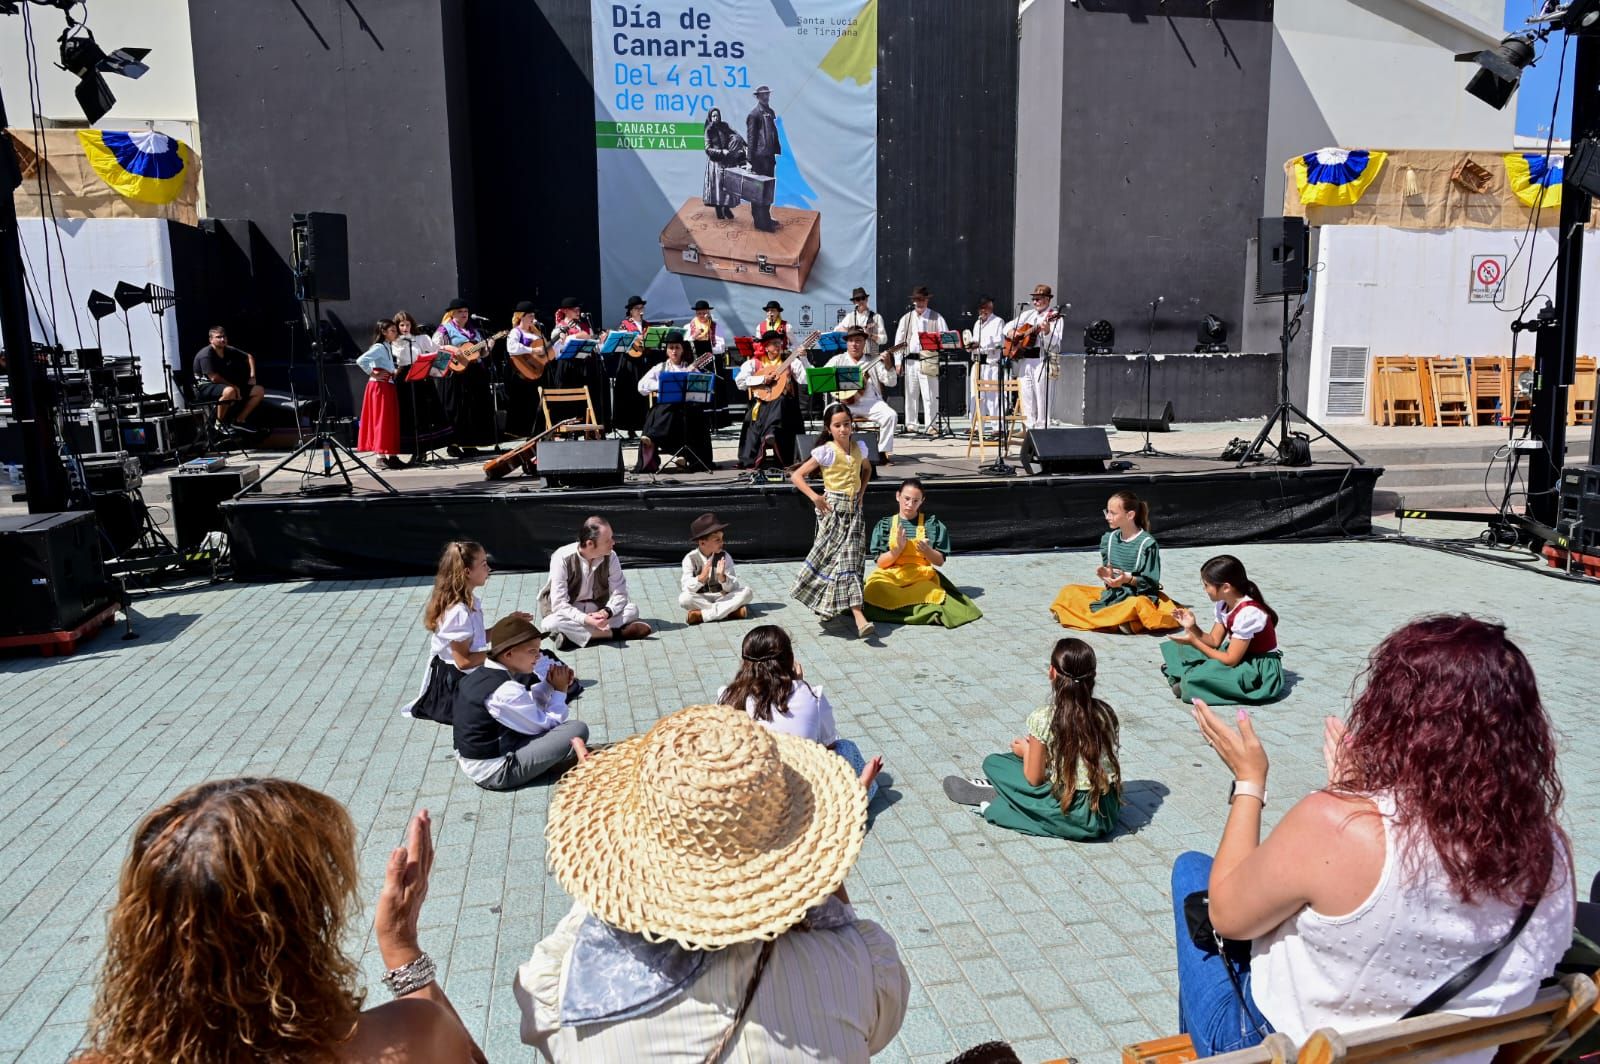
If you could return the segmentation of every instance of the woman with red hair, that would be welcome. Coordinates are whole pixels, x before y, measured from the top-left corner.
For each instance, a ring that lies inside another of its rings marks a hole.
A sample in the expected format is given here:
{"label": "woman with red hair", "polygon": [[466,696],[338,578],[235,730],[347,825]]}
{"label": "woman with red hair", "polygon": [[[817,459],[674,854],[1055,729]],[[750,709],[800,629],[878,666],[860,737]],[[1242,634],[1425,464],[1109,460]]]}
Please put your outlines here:
{"label": "woman with red hair", "polygon": [[[1422,618],[1396,631],[1374,650],[1346,723],[1328,717],[1323,734],[1328,785],[1293,805],[1264,841],[1260,836],[1269,761],[1246,710],[1238,710],[1236,728],[1196,698],[1193,710],[1202,735],[1234,774],[1225,828],[1214,859],[1194,852],[1180,855],[1172,874],[1178,956],[1180,1028],[1190,1034],[1201,1058],[1256,1044],[1273,1029],[1299,1044],[1320,1027],[1351,1031],[1434,1011],[1488,1017],[1526,1006],[1572,940],[1575,900],[1570,848],[1557,817],[1563,793],[1556,771],[1556,744],[1529,662],[1498,625],[1462,615]],[[1493,1048],[1458,1059],[1489,1061]],[[1219,954],[1212,931],[1229,941]]]}

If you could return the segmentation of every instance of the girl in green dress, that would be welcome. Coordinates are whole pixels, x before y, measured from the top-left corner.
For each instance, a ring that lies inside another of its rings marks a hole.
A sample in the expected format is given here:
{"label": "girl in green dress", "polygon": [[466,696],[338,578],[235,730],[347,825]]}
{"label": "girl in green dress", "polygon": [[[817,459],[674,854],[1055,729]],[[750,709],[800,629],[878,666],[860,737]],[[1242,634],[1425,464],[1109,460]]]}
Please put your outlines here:
{"label": "girl in green dress", "polygon": [[993,753],[983,761],[984,779],[945,778],[945,794],[959,804],[976,805],[989,823],[1028,834],[1082,841],[1102,838],[1118,824],[1122,791],[1118,753],[1119,719],[1111,707],[1094,696],[1096,660],[1092,647],[1078,638],[1062,638],[1054,647],[1048,672],[1052,688],[1052,703],[1033,712],[1027,720],[1027,736],[1012,741],[1010,753]]}
{"label": "girl in green dress", "polygon": [[1162,644],[1163,672],[1176,698],[1186,702],[1199,698],[1210,704],[1260,705],[1277,701],[1284,694],[1284,678],[1276,632],[1278,618],[1237,558],[1222,554],[1206,561],[1200,570],[1204,590],[1214,604],[1214,622],[1208,632],[1201,629],[1193,612],[1180,607],[1175,616],[1182,628]]}

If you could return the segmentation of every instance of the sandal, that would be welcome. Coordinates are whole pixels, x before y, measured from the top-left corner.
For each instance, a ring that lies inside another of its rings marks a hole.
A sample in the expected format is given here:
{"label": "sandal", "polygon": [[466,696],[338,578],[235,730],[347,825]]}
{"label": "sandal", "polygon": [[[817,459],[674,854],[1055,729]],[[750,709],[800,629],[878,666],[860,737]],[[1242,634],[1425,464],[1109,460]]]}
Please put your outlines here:
{"label": "sandal", "polygon": [[876,630],[873,623],[869,620],[861,623],[857,629],[859,638],[866,639],[870,638],[876,635]]}

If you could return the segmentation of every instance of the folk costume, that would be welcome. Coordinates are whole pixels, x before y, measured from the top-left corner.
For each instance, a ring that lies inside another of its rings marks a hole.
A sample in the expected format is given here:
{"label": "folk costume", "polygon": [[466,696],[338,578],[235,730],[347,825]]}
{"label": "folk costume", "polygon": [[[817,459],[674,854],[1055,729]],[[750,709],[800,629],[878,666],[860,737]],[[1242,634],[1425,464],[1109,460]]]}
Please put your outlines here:
{"label": "folk costume", "polygon": [[734,561],[730,553],[722,551],[723,573],[719,578],[714,566],[710,581],[703,583],[699,579],[709,560],[697,547],[689,551],[682,560],[679,605],[686,611],[699,611],[705,623],[721,620],[753,602],[754,590],[737,579]]}
{"label": "folk costume", "polygon": [[603,609],[609,611],[608,627],[615,632],[640,618],[638,606],[631,602],[619,557],[615,552],[591,562],[579,553],[579,543],[569,543],[552,554],[547,581],[537,600],[541,617],[537,626],[545,635],[556,635],[579,647],[586,646],[592,637],[585,623],[587,615]]}
{"label": "folk costume", "polygon": [[[611,425],[611,388],[602,359],[596,352],[570,359],[554,359],[546,369],[542,382],[546,389],[586,388],[598,422],[604,426]],[[592,338],[594,334],[588,323],[579,315],[576,299],[568,298],[563,303],[550,334],[550,342],[554,353],[559,351],[569,338]],[[577,411],[576,407],[558,407],[552,410],[552,417],[570,416]]]}
{"label": "folk costume", "polygon": [[[1097,810],[1091,807],[1088,774],[1081,761],[1075,772],[1075,791],[1067,809],[1063,810],[1056,782],[1052,777],[1037,786],[1028,783],[1021,758],[1010,752],[990,754],[983,762],[983,773],[995,790],[995,796],[981,814],[990,824],[1031,835],[1060,838],[1072,841],[1086,841],[1102,838],[1116,828],[1120,813],[1120,799],[1114,789],[1100,796]],[[1050,725],[1053,707],[1047,706],[1034,711],[1027,719],[1027,733],[1045,746],[1047,765],[1053,765],[1053,737]],[[1115,786],[1116,780],[1112,775],[1107,781]]]}
{"label": "folk costume", "polygon": [[975,413],[981,405],[985,418],[996,418],[1000,410],[999,396],[993,393],[982,396],[980,404],[977,388],[978,380],[998,381],[1004,341],[1005,320],[987,310],[976,319],[970,332],[970,340],[973,351],[973,368],[969,401],[970,412]]}
{"label": "folk costume", "polygon": [[670,359],[649,368],[637,385],[639,396],[658,396],[644,418],[640,451],[636,472],[654,472],[659,468],[661,456],[680,455],[692,471],[708,471],[713,468],[711,429],[708,406],[687,402],[662,402],[658,400],[662,376],[691,373],[690,363],[673,363]]}
{"label": "folk costume", "polygon": [[[861,327],[867,334],[866,356],[870,357],[876,355],[880,349],[888,344],[888,336],[883,316],[869,308],[865,312],[854,307],[833,328],[835,332],[847,333],[853,327]],[[852,301],[866,298],[865,289],[857,288],[852,294]]]}
{"label": "folk costume", "polygon": [[1061,589],[1049,609],[1063,627],[1080,630],[1117,630],[1125,626],[1132,632],[1175,630],[1180,627],[1174,616],[1176,604],[1161,591],[1159,550],[1155,539],[1148,531],[1140,529],[1132,539],[1124,540],[1118,530],[1112,529],[1103,536],[1100,546],[1102,564],[1132,575],[1136,579],[1132,585],[1113,587],[1069,584]]}
{"label": "folk costume", "polygon": [[531,676],[517,676],[492,659],[463,679],[457,692],[452,733],[459,767],[478,787],[493,791],[511,791],[530,784],[554,769],[575,760],[572,739],[588,739],[588,727],[583,721],[571,719],[565,693],[550,686],[544,679],[557,660],[546,655],[540,657]]}
{"label": "folk costume", "polygon": [[[396,380],[397,405],[399,409],[400,441],[401,447],[420,461],[425,452],[445,445],[453,433],[440,398],[440,388],[436,382],[442,377],[445,356],[439,354],[432,338],[425,335],[401,334],[389,346],[399,374]],[[427,376],[414,380],[405,379],[408,372],[417,359],[430,354],[436,355]]]}
{"label": "folk costume", "polygon": [[830,367],[850,367],[863,366],[861,389],[846,405],[853,418],[864,418],[872,422],[878,433],[878,449],[881,456],[892,457],[896,429],[898,425],[898,414],[884,399],[884,390],[897,382],[897,372],[879,361],[867,366],[868,359],[856,360],[847,351],[831,357],[826,364]]}
{"label": "folk costume", "polygon": [[1274,623],[1266,611],[1249,599],[1241,599],[1231,612],[1221,600],[1214,604],[1215,620],[1226,628],[1227,634],[1219,649],[1225,650],[1233,638],[1248,638],[1249,644],[1245,657],[1236,665],[1231,667],[1186,644],[1165,640],[1162,645],[1163,673],[1183,701],[1200,698],[1213,705],[1259,705],[1274,702],[1283,696],[1283,672]]}
{"label": "folk costume", "polygon": [[[971,599],[961,593],[919,550],[919,544],[926,544],[947,556],[951,547],[947,529],[937,517],[919,513],[914,529],[906,527],[907,545],[895,565],[887,569],[872,565],[864,584],[865,614],[870,620],[906,624],[934,624],[953,629],[982,617],[982,611]],[[898,513],[880,519],[874,529],[868,547],[868,557],[873,558],[888,551],[896,533],[904,524]]]}
{"label": "folk costume", "polygon": [[831,439],[811,452],[821,468],[828,513],[818,513],[814,545],[798,573],[790,595],[825,620],[865,604],[863,580],[865,534],[862,504],[862,465],[869,460],[865,443],[853,439],[848,453]]}
{"label": "folk costume", "polygon": [[931,430],[937,422],[939,411],[939,379],[929,371],[937,371],[937,352],[924,352],[921,347],[920,333],[943,333],[948,327],[943,316],[929,307],[921,311],[911,310],[901,317],[896,329],[895,344],[905,344],[902,356],[904,378],[905,425],[908,430]]}
{"label": "folk costume", "polygon": [[[487,352],[482,352],[477,361],[471,362],[462,370],[449,372],[439,381],[441,398],[453,429],[451,442],[460,447],[491,446],[497,441]],[[436,331],[434,339],[439,347],[455,347],[482,341],[482,335],[470,324],[464,328],[447,319]]]}
{"label": "folk costume", "polygon": [[[613,394],[611,428],[632,433],[643,429],[649,409],[640,385],[649,369],[665,360],[661,351],[649,352],[640,343],[637,349],[629,349],[616,357]],[[645,324],[632,316],[633,306],[644,307],[646,301],[636,295],[628,301],[628,314],[616,329],[639,336],[645,331]]]}
{"label": "folk costume", "polygon": [[[506,427],[508,434],[518,437],[534,435],[541,429],[542,416],[540,398],[544,377],[537,381],[528,379],[512,364],[504,375],[506,396]],[[505,343],[509,363],[512,356],[526,356],[537,354],[548,356],[551,352],[534,319],[534,305],[525,300],[517,305]]]}
{"label": "folk costume", "polygon": [[[1049,374],[1050,358],[1059,356],[1062,349],[1063,318],[1059,314],[1036,334],[1036,346],[1024,349],[1024,356],[1014,361],[1013,372],[1019,383],[1023,412],[1028,429],[1044,428],[1048,391],[1052,383]],[[1005,333],[1009,337],[1018,327],[1043,323],[1053,311],[1050,307],[1042,311],[1031,307],[1005,326]],[[1050,289],[1041,285],[1037,292],[1048,294]]]}
{"label": "folk costume", "polygon": [[489,646],[481,601],[475,594],[471,606],[461,603],[454,604],[442,614],[430,639],[430,652],[421,687],[415,699],[401,710],[405,715],[448,725],[452,724],[457,690],[463,678],[478,669],[462,670],[456,665],[452,650],[452,643],[466,642],[470,653],[485,652]]}
{"label": "folk costume", "polygon": [[[755,719],[755,698],[747,698],[744,708],[759,725],[771,731],[809,740],[825,747],[843,758],[858,778],[866,766],[866,759],[856,742],[839,737],[832,705],[819,686],[814,686],[802,679],[794,679],[784,710],[775,712],[770,720],[764,721]],[[868,803],[877,795],[879,786],[875,779],[867,789]],[[717,702],[727,704],[728,687],[724,687],[718,693]]]}
{"label": "folk costume", "polygon": [[[804,360],[797,359],[787,367],[793,379],[785,392],[777,400],[763,401],[751,396],[741,436],[738,463],[741,468],[753,468],[759,465],[767,440],[771,440],[781,465],[787,467],[796,461],[794,438],[804,430],[798,396],[804,384]],[[746,391],[772,382],[780,371],[786,355],[769,356],[764,353],[741,364],[735,384]]]}
{"label": "folk costume", "polygon": [[[372,452],[384,456],[397,456],[400,452],[400,424],[399,399],[394,377],[398,370],[390,345],[380,340],[358,357],[357,364],[369,377],[363,398],[356,450]],[[379,370],[389,374],[385,380],[374,377],[372,373]]]}

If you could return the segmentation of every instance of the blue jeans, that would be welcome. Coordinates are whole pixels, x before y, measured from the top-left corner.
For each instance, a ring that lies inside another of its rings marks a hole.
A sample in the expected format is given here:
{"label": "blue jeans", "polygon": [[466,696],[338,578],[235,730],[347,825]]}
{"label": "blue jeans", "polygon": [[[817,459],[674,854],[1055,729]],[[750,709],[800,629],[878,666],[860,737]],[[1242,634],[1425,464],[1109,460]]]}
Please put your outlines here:
{"label": "blue jeans", "polygon": [[1194,892],[1207,890],[1213,858],[1194,851],[1182,853],[1173,864],[1171,884],[1175,920],[1176,954],[1179,983],[1179,1032],[1189,1034],[1200,1058],[1258,1045],[1272,1029],[1255,1005],[1251,996],[1251,978],[1248,966],[1237,972],[1247,1009],[1242,1009],[1221,955],[1204,953],[1192,941],[1184,911],[1184,899]]}

